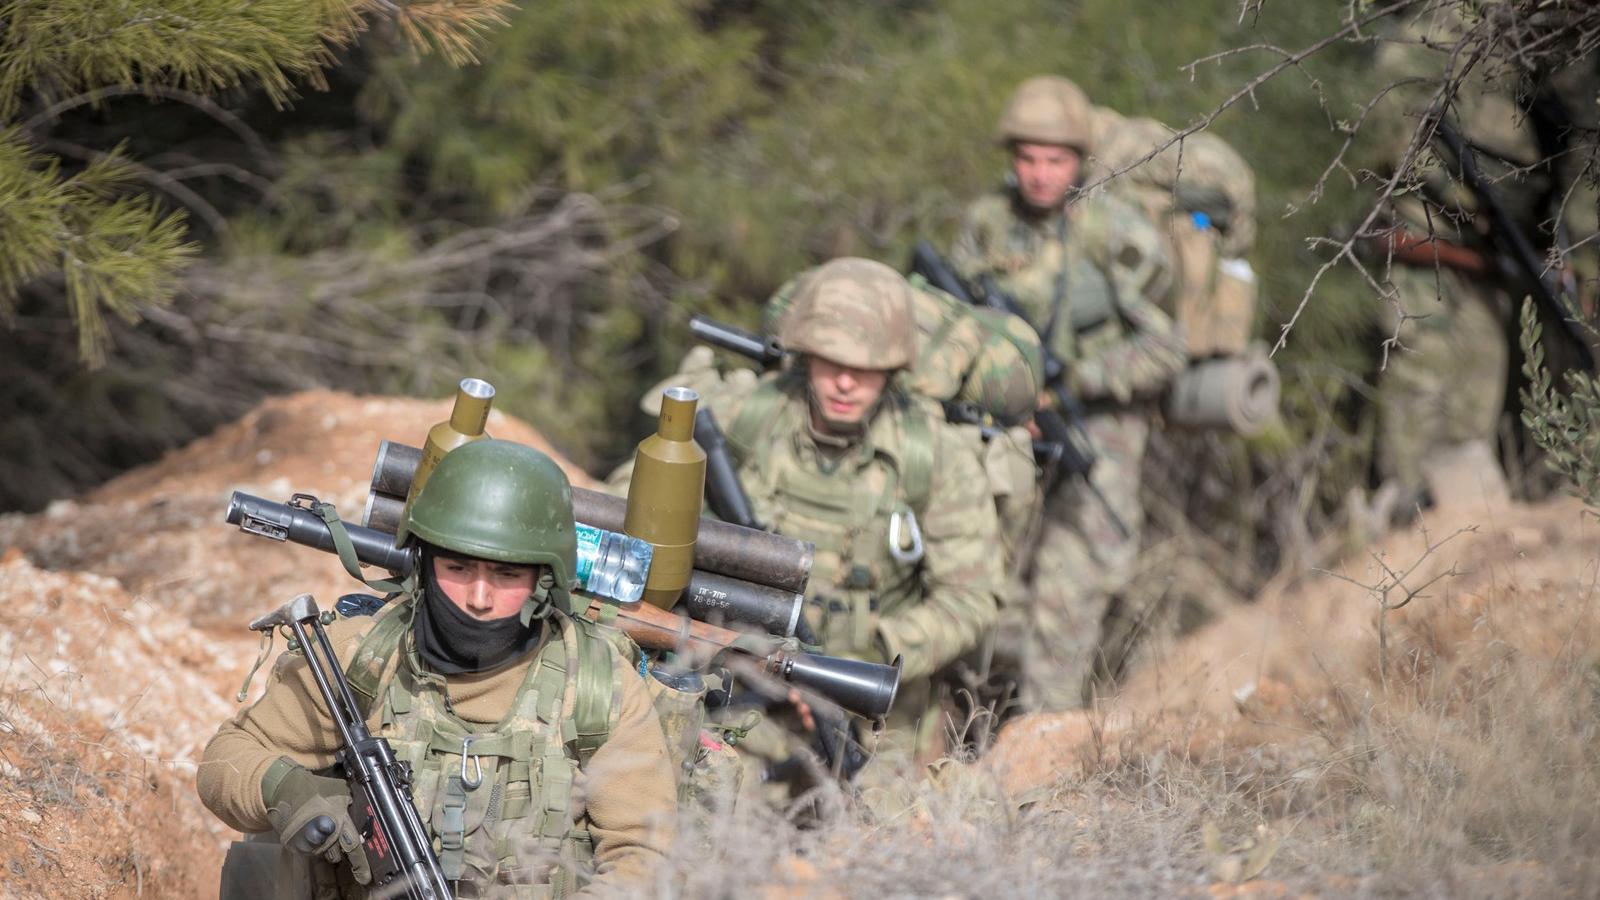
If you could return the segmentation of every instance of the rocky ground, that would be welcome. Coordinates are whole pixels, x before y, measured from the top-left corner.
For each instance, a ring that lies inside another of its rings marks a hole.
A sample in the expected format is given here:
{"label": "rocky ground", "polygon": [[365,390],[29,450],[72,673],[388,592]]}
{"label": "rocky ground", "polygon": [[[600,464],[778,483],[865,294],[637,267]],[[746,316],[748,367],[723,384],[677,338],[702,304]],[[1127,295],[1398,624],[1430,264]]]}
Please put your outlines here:
{"label": "rocky ground", "polygon": [[[1334,895],[1591,896],[1596,874],[1590,847],[1600,827],[1595,746],[1600,622],[1594,613],[1598,526],[1571,500],[1522,507],[1478,496],[1385,537],[1331,572],[1286,573],[1259,598],[1155,654],[1119,695],[1086,712],[1026,718],[1010,724],[980,762],[944,761],[927,779],[875,788],[864,804],[820,828],[798,829],[776,816],[737,826],[770,828],[771,842],[712,833],[720,865],[686,866],[689,896],[732,895],[758,879],[772,896]],[[5,896],[214,897],[219,859],[232,835],[200,807],[193,793],[194,760],[219,721],[237,707],[233,696],[257,649],[243,622],[307,589],[328,601],[355,586],[330,555],[245,536],[220,521],[228,493],[236,488],[281,501],[297,490],[331,500],[355,519],[379,439],[417,443],[448,405],[317,392],[271,400],[243,419],[153,464],[36,515],[0,517],[0,878]],[[531,426],[495,414],[490,433],[541,445]]]}

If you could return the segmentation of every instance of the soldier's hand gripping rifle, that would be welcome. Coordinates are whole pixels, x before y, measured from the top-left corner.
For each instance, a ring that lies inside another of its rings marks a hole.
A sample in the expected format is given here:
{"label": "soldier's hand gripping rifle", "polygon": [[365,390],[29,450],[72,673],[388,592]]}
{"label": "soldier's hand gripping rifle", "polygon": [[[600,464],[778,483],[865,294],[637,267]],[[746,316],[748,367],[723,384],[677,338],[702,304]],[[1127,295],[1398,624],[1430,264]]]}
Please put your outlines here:
{"label": "soldier's hand gripping rifle", "polygon": [[281,627],[291,629],[339,733],[341,745],[335,757],[350,788],[349,814],[362,840],[372,877],[371,889],[377,896],[409,898],[413,900],[452,900],[452,894],[411,797],[411,773],[408,765],[397,760],[387,740],[371,735],[321,623],[321,614],[311,594],[301,594],[280,608],[249,623],[250,630],[269,633]]}
{"label": "soldier's hand gripping rifle", "polygon": [[[1049,494],[1064,478],[1078,478],[1086,489],[1098,500],[1113,526],[1124,539],[1129,536],[1128,528],[1091,478],[1097,456],[1085,425],[1086,414],[1081,403],[1065,383],[1066,368],[1045,340],[1041,340],[1040,349],[1043,361],[1045,388],[1055,400],[1055,408],[1039,409],[1033,416],[1042,438],[1034,442],[1035,458],[1041,468],[1044,493]],[[1012,297],[1001,291],[991,278],[985,276],[975,290],[956,274],[929,241],[922,239],[917,241],[912,254],[910,272],[924,278],[930,285],[970,305],[993,308],[1018,317],[1042,336],[1040,331]]]}
{"label": "soldier's hand gripping rifle", "polygon": [[[622,602],[594,595],[587,616],[598,620],[608,604],[616,609],[615,625],[642,647],[654,649],[690,649],[709,656],[729,651],[750,658],[749,665],[774,678],[814,692],[842,708],[871,719],[883,718],[891,708],[899,683],[899,664],[883,665],[791,650],[782,640],[720,627],[641,602]],[[410,548],[394,548],[392,533],[341,522],[313,497],[298,493],[290,504],[277,503],[234,491],[224,520],[251,534],[350,556],[353,561],[386,569],[400,581],[410,576],[418,558]],[[781,634],[795,634],[802,599],[798,594],[696,569],[684,594],[683,607],[692,614],[750,623]],[[603,513],[609,499],[596,496],[593,511]]]}

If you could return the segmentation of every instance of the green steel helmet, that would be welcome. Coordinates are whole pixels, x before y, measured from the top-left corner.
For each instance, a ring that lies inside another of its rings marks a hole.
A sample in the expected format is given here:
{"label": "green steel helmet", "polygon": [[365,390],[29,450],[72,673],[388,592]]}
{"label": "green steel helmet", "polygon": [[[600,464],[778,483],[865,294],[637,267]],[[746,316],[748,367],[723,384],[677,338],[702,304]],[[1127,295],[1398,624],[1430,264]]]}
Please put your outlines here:
{"label": "green steel helmet", "polygon": [[550,566],[556,583],[550,597],[558,608],[571,613],[571,589],[576,585],[577,547],[572,490],[566,475],[550,457],[530,447],[510,441],[487,439],[467,443],[445,454],[412,504],[405,523],[407,533],[435,546],[461,554],[502,562]]}
{"label": "green steel helmet", "polygon": [[897,370],[910,365],[915,351],[916,334],[911,286],[899,272],[882,263],[860,258],[842,258],[831,261],[803,275],[796,286],[787,312],[783,314],[780,339],[787,350],[819,357],[852,368],[874,370]]}

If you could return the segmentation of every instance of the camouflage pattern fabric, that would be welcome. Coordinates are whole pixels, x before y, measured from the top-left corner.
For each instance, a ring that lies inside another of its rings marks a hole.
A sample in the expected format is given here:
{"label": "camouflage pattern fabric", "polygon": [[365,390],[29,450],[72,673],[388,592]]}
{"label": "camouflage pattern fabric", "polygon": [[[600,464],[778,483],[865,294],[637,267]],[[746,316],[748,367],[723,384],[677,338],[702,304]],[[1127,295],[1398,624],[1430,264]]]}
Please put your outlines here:
{"label": "camouflage pattern fabric", "polygon": [[[1404,349],[1392,351],[1379,383],[1378,467],[1380,474],[1412,492],[1422,489],[1427,461],[1440,450],[1477,439],[1494,448],[1498,443],[1497,428],[1503,405],[1509,353],[1504,331],[1502,296],[1489,285],[1474,283],[1455,270],[1395,266],[1389,276],[1399,302],[1409,316],[1399,332]],[[1385,334],[1391,334],[1398,314],[1389,304],[1384,304]]]}
{"label": "camouflage pattern fabric", "polygon": [[[1495,448],[1510,356],[1501,298],[1492,275],[1471,275],[1444,266],[1395,264],[1387,268],[1377,259],[1375,270],[1393,286],[1395,302],[1411,317],[1398,332],[1404,350],[1393,351],[1378,378],[1379,428],[1376,459],[1380,476],[1395,483],[1409,500],[1423,490],[1428,460],[1441,449],[1478,439]],[[1540,173],[1512,171],[1540,159],[1532,122],[1517,109],[1513,86],[1474,73],[1463,82],[1453,110],[1463,137],[1485,151],[1476,157],[1483,175],[1493,184],[1498,199],[1517,220],[1531,225],[1544,218],[1534,202],[1547,188]],[[1438,44],[1457,40],[1463,24],[1443,10],[1411,20],[1401,27],[1398,41],[1381,47],[1376,62],[1385,77],[1426,79],[1398,90],[1390,101],[1377,108],[1373,126],[1391,166],[1400,165],[1418,127],[1417,111],[1428,103],[1447,64],[1448,51]],[[1486,239],[1487,215],[1474,192],[1452,176],[1456,163],[1434,143],[1422,148],[1415,164],[1423,189],[1406,192],[1392,203],[1389,222],[1418,237],[1431,236],[1489,254],[1494,251]],[[1392,334],[1399,312],[1387,301],[1380,306],[1384,335]]]}
{"label": "camouflage pattern fabric", "polygon": [[[1102,193],[1076,199],[1066,213],[1040,219],[1022,215],[1009,192],[981,197],[970,209],[950,259],[963,277],[993,276],[1048,333],[1052,349],[1068,368],[1067,383],[1090,408],[1086,425],[1099,457],[1092,477],[1129,533],[1126,539],[1117,532],[1105,507],[1078,483],[1063,484],[1046,502],[1025,605],[1007,610],[1002,635],[1022,634],[1023,647],[1000,647],[1001,655],[1021,655],[1023,704],[1032,709],[1060,709],[1080,706],[1111,596],[1128,582],[1137,553],[1143,513],[1138,501],[1140,471],[1153,408],[1143,401],[1161,393],[1188,361],[1182,331],[1158,305],[1170,280],[1169,265],[1154,227],[1135,207]],[[1060,285],[1061,308],[1052,309]]]}
{"label": "camouflage pattern fabric", "polygon": [[1097,148],[1089,164],[1089,181],[1111,178],[1108,189],[1144,209],[1152,222],[1165,222],[1172,211],[1205,211],[1221,235],[1218,250],[1223,257],[1243,257],[1253,249],[1256,229],[1256,190],[1253,170],[1236,150],[1219,137],[1206,131],[1190,135],[1156,153],[1156,148],[1171,141],[1176,132],[1152,118],[1125,118],[1110,109],[1096,108]]}
{"label": "camouflage pattern fabric", "polygon": [[[1079,480],[1062,484],[1047,504],[1031,573],[1032,603],[1005,613],[1022,621],[1022,645],[1009,651],[1018,654],[1021,671],[1020,701],[1026,710],[1058,710],[1075,708],[1085,703],[1085,692],[1101,652],[1102,627],[1114,595],[1130,582],[1139,549],[1143,517],[1139,499],[1141,465],[1150,429],[1149,416],[1134,409],[1091,416],[1085,425],[1099,454],[1091,479],[1110,504],[1095,499]],[[1119,534],[1108,512],[1108,504],[1127,528],[1128,535]]]}
{"label": "camouflage pattern fabric", "polygon": [[[1084,402],[1126,403],[1160,394],[1186,361],[1187,352],[1180,331],[1158,304],[1170,287],[1170,265],[1155,227],[1133,206],[1106,193],[1096,193],[1072,202],[1069,213],[1037,218],[1021,214],[1010,191],[983,196],[970,207],[950,257],[952,265],[969,281],[988,274],[1019,303],[1031,321],[1049,335],[1042,335],[1057,358],[1067,364],[1069,386]],[[1060,311],[1053,309],[1061,270],[1066,269]]]}
{"label": "camouflage pattern fabric", "polygon": [[[848,446],[832,447],[811,428],[802,369],[767,374],[758,380],[737,376],[722,380],[709,370],[709,356],[691,352],[681,373],[659,385],[693,384],[727,430],[744,483],[758,517],[779,533],[814,542],[817,552],[808,588],[806,614],[827,653],[882,662],[903,657],[903,683],[887,724],[891,732],[910,733],[918,746],[932,747],[940,728],[929,676],[971,649],[996,620],[1003,577],[995,507],[972,435],[947,424],[925,406],[894,388],[878,409],[863,436]],[[914,454],[930,453],[931,476],[926,500],[915,514],[925,547],[921,560],[898,561],[888,547],[891,515],[909,506],[901,474]],[[753,446],[741,446],[739,419],[764,391],[778,391],[769,415],[763,415]],[[608,479],[608,491],[624,490],[627,475],[625,467]],[[762,735],[754,732],[739,748],[757,747]]]}

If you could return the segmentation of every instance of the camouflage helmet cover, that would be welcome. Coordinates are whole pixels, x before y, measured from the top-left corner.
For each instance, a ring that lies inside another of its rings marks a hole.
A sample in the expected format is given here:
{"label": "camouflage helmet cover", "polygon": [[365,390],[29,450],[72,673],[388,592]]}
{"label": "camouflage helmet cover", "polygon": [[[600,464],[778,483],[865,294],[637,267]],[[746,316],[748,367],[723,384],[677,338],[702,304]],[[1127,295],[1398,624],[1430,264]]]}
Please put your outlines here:
{"label": "camouflage helmet cover", "polygon": [[835,363],[859,369],[896,370],[910,365],[915,351],[915,326],[912,309],[912,288],[901,274],[884,264],[862,258],[842,258],[828,262],[803,276],[795,288],[792,304],[782,318],[780,339],[788,351],[816,356]]}
{"label": "camouflage helmet cover", "polygon": [[566,475],[550,457],[528,446],[509,441],[488,439],[467,443],[445,454],[408,511],[406,532],[430,544],[457,553],[501,562],[550,566],[556,583],[550,595],[558,608],[569,611],[577,564],[577,544],[571,487]]}
{"label": "camouflage helmet cover", "polygon": [[1092,107],[1086,95],[1073,81],[1057,76],[1036,76],[1023,82],[1012,95],[998,123],[998,140],[1003,144],[1022,142],[1060,145],[1074,148],[1084,155],[1092,152],[1094,145],[1094,120]]}

